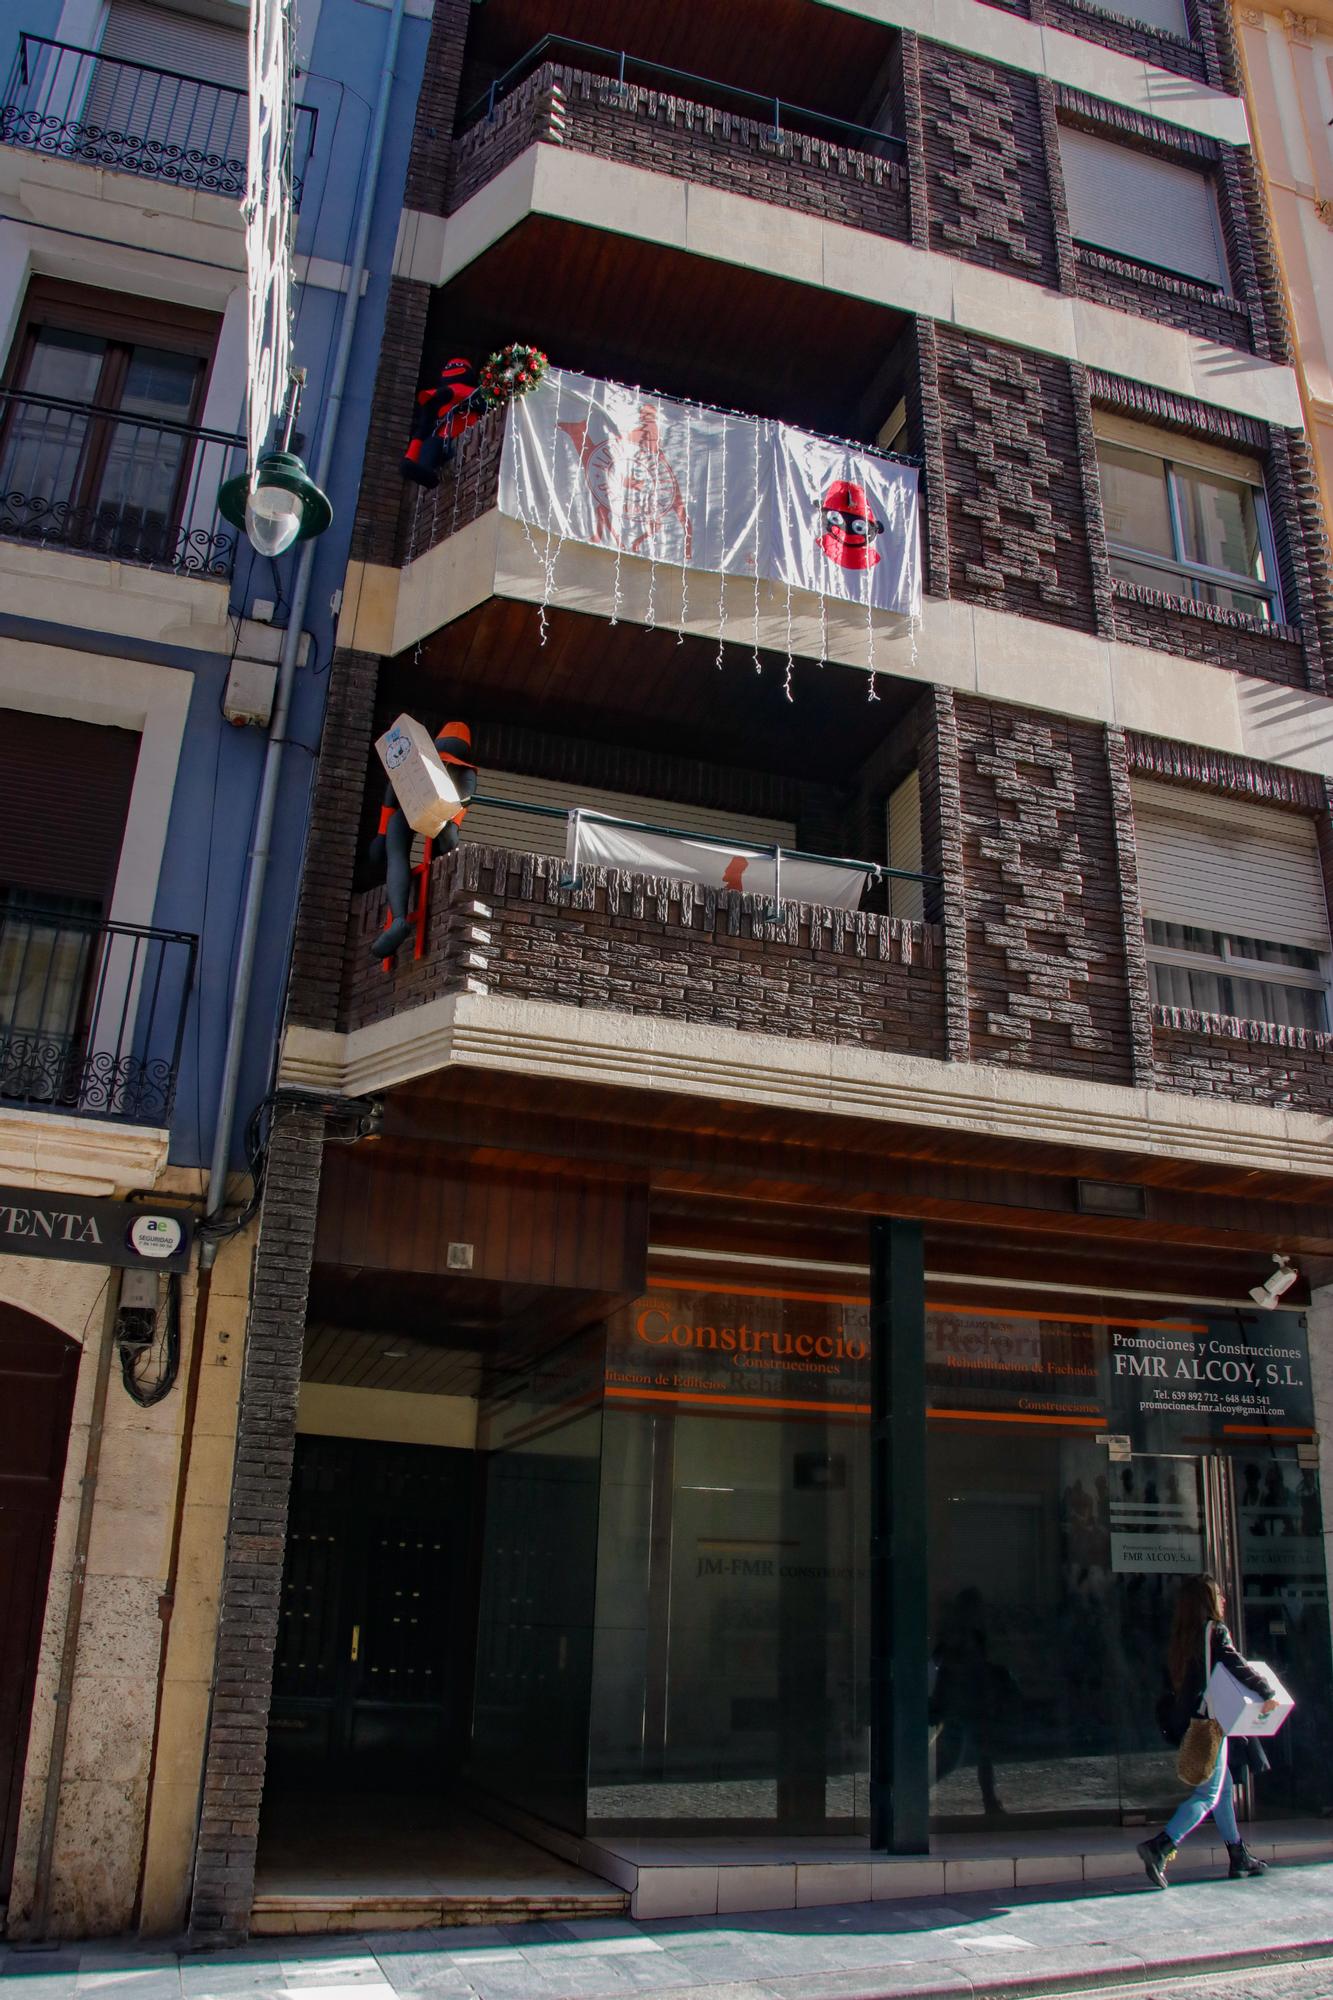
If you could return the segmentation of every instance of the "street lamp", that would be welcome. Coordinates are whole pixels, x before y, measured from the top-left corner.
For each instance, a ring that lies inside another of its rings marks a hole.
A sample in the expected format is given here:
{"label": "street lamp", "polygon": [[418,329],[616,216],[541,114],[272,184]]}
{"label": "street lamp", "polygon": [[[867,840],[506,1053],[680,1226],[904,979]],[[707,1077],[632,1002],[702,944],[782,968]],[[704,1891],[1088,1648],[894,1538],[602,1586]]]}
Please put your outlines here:
{"label": "street lamp", "polygon": [[292,370],[280,448],[263,453],[258,460],[252,486],[248,470],[223,483],[218,495],[219,512],[233,525],[243,529],[256,552],[271,558],[280,555],[297,542],[309,540],[325,531],[333,519],[329,499],[312,480],[301,457],[289,449],[305,372]]}

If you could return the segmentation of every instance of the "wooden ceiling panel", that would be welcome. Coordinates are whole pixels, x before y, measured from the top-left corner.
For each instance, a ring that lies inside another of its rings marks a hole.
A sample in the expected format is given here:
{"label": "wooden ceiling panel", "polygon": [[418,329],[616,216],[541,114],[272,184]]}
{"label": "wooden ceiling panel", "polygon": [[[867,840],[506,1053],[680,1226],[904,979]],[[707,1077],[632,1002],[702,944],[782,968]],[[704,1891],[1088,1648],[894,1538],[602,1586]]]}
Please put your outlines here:
{"label": "wooden ceiling panel", "polygon": [[423,379],[429,379],[451,353],[483,354],[511,339],[535,341],[559,366],[814,429],[871,440],[901,392],[895,383],[877,388],[874,407],[865,407],[866,390],[903,330],[903,316],[867,301],[776,278],[758,271],[548,217],[530,216],[462,271],[433,300],[424,349]]}

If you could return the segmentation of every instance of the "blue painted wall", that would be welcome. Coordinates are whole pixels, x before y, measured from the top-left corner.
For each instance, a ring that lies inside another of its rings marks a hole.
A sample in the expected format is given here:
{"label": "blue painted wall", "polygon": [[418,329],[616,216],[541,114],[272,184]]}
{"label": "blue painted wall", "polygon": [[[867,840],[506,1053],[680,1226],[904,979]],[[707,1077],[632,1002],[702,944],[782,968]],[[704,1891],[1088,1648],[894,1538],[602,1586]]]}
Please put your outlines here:
{"label": "blue painted wall", "polygon": [[[270,1086],[286,983],[315,760],[320,738],[336,620],[330,601],[342,585],[362,463],[412,132],[430,23],[405,17],[367,254],[369,277],[360,307],[328,487],[334,525],[319,541],[305,624],[311,640],[309,661],[298,669],[266,895],[238,1109],[236,1163],[245,1119]],[[186,1034],[171,1148],[174,1164],[205,1163],[210,1152],[247,855],[267,735],[226,725],[219,716],[223,668],[198,677],[158,900],[156,923],[200,932],[200,969]],[[342,266],[351,255],[372,114],[390,20],[389,10],[357,0],[323,0],[309,67],[297,95],[318,109],[315,151],[298,224],[297,251]],[[332,364],[344,294],[311,286],[298,293],[292,358],[309,372],[300,421],[308,464],[319,452],[324,386]],[[237,562],[232,608],[247,612],[255,598],[290,597],[297,558],[292,552],[272,566],[245,546]]]}
{"label": "blue painted wall", "polygon": [[[336,621],[330,600],[343,583],[415,112],[431,24],[408,15],[403,25],[369,242],[367,287],[362,297],[328,489],[334,510],[333,527],[319,540],[306,621],[311,640],[310,660],[298,669],[265,902],[236,1132],[270,1085],[288,966],[315,755],[318,749]],[[171,1146],[173,1164],[206,1165],[220,1077],[245,870],[268,735],[226,724],[220,711],[228,663],[183,650],[171,662],[194,674],[194,688],[155,910],[155,924],[200,935],[200,961],[186,1029]],[[343,267],[350,258],[376,94],[382,74],[390,10],[363,0],[323,0],[296,97],[318,111],[317,129],[298,222],[297,253]],[[324,398],[343,302],[343,292],[311,285],[297,293],[293,360],[309,372],[299,425],[307,464],[318,455]],[[246,613],[256,598],[280,599],[276,623],[283,624],[297,559],[293,552],[271,566],[243,544],[236,563],[232,611]],[[0,48],[0,77],[7,74],[21,31],[57,36],[61,0],[9,0]]]}

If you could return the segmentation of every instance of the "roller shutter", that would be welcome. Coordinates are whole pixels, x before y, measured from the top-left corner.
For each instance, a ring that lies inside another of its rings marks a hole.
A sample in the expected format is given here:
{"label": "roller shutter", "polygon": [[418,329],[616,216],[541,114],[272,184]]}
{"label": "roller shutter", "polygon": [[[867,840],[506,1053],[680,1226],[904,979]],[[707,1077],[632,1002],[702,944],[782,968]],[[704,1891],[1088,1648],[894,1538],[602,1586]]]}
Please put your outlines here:
{"label": "roller shutter", "polygon": [[[919,873],[922,867],[922,849],[919,780],[919,774],[914,768],[891,793],[887,806],[887,851],[889,866]],[[922,884],[889,878],[890,914],[896,917],[921,920],[924,914]]]}
{"label": "roller shutter", "polygon": [[1229,285],[1215,195],[1207,174],[1067,126],[1060,129],[1060,150],[1072,233],[1077,239],[1101,249],[1227,290]]}
{"label": "roller shutter", "polygon": [[[563,813],[577,806],[686,833],[707,834],[759,845],[795,845],[794,823],[497,771],[488,767],[480,775],[480,791],[488,798],[557,808]],[[504,806],[478,805],[469,809],[462,835],[468,843],[561,856],[566,852],[566,819],[506,810]]]}
{"label": "roller shutter", "polygon": [[1295,813],[1202,794],[1185,797],[1175,788],[1144,781],[1133,785],[1135,831],[1144,917],[1328,953],[1330,947],[1329,927],[1313,821]]}
{"label": "roller shutter", "polygon": [[0,893],[18,889],[34,897],[77,898],[110,906],[141,740],[136,732],[21,711],[0,710]]}
{"label": "roller shutter", "polygon": [[85,122],[136,140],[202,154],[213,160],[244,162],[247,149],[248,38],[244,23],[233,26],[184,14],[140,0],[112,0],[99,53],[116,61],[97,65],[84,114]]}

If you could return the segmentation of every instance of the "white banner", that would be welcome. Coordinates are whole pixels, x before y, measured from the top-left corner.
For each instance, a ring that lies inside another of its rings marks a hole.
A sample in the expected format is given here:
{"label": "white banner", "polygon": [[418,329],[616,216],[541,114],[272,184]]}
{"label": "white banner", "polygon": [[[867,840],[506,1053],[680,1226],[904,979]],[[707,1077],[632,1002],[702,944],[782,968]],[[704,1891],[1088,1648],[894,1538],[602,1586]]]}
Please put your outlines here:
{"label": "white banner", "polygon": [[[740,848],[733,850],[680,836],[651,834],[621,825],[571,816],[566,859],[693,881],[701,886],[769,895],[775,893],[773,856]],[[781,865],[781,899],[851,910],[858,908],[867,879],[867,871],[790,858],[784,853]]]}
{"label": "white banner", "polygon": [[921,591],[916,470],[779,424],[674,401],[554,368],[536,390],[510,404],[500,475],[499,510],[538,531],[675,566],[760,577],[905,616],[919,616]]}

